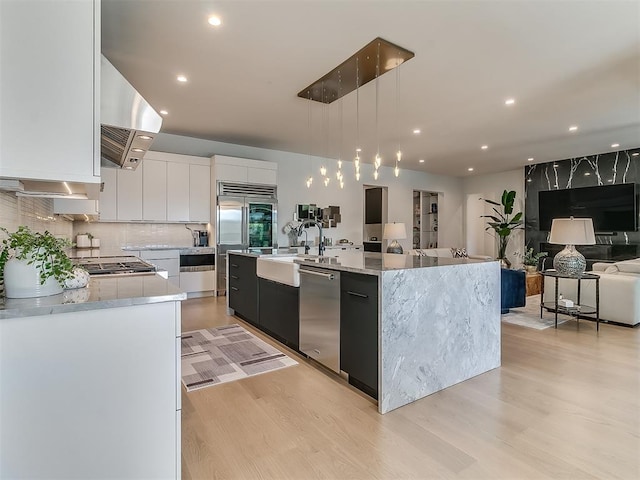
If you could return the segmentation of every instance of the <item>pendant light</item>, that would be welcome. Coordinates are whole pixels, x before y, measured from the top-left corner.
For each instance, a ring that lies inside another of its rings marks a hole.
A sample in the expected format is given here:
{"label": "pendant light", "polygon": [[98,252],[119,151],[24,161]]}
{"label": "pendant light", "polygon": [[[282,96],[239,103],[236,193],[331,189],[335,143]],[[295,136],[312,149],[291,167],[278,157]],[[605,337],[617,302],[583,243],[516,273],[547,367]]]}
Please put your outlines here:
{"label": "pendant light", "polygon": [[374,177],[377,181],[378,175],[378,170],[381,165],[381,161],[379,145],[379,134],[380,136],[379,127],[379,62],[380,64],[379,51],[380,45],[378,41],[377,47],[376,60],[375,89],[375,113],[376,135],[376,154],[374,160],[375,168],[375,172]]}
{"label": "pendant light", "polygon": [[[327,113],[327,106],[325,96],[326,92],[324,82],[322,84],[322,92],[321,96],[322,102],[322,126],[321,130],[323,130],[324,136],[326,141],[325,144],[325,150],[324,155],[325,159],[327,158],[328,138]],[[327,170],[323,162],[320,168],[320,173],[322,177],[325,177],[324,185],[328,187],[328,182],[326,178]],[[322,142],[322,137],[320,141]]]}
{"label": "pendant light", "polygon": [[311,157],[312,134],[311,125],[311,94],[309,89],[308,94],[308,135],[309,153],[308,157],[309,163],[311,169],[311,173],[307,179],[306,184],[307,188],[310,188],[313,182],[313,163]]}
{"label": "pendant light", "polygon": [[354,160],[354,164],[356,180],[359,181],[360,177],[360,155],[361,149],[359,146],[360,142],[359,115],[359,79],[360,75],[359,68],[359,56],[356,59],[356,154]]}
{"label": "pendant light", "polygon": [[398,177],[400,172],[399,168],[399,164],[402,158],[402,154],[400,146],[400,140],[399,117],[400,116],[399,109],[399,70],[400,62],[399,64],[400,53],[398,52],[396,64],[396,122],[396,133],[398,141],[398,148],[396,154],[396,160],[395,164],[394,173],[395,177]]}

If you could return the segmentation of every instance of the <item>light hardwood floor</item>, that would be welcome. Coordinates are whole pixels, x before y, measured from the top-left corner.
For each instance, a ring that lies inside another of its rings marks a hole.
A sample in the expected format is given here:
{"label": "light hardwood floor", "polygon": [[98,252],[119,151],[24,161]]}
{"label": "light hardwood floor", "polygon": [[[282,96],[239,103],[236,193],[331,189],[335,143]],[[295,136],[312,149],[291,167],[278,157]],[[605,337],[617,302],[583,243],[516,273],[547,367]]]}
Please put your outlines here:
{"label": "light hardwood floor", "polygon": [[592,321],[570,322],[541,331],[502,323],[502,367],[381,416],[372,401],[342,381],[261,334],[242,321],[225,313],[225,297],[187,300],[182,307],[183,332],[237,322],[294,357],[300,365],[258,376],[183,394],[182,435],[183,479],[419,479],[442,478],[481,479],[640,479],[640,330],[601,324],[599,336]]}

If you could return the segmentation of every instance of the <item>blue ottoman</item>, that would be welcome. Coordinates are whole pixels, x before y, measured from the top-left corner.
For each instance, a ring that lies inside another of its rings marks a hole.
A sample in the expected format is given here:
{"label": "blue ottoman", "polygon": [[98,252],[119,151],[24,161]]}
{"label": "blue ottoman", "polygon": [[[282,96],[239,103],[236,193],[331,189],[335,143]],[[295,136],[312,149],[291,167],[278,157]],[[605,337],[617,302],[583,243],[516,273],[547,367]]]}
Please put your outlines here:
{"label": "blue ottoman", "polygon": [[501,271],[501,314],[508,313],[510,308],[523,307],[526,303],[526,272],[522,270],[512,270],[503,268]]}

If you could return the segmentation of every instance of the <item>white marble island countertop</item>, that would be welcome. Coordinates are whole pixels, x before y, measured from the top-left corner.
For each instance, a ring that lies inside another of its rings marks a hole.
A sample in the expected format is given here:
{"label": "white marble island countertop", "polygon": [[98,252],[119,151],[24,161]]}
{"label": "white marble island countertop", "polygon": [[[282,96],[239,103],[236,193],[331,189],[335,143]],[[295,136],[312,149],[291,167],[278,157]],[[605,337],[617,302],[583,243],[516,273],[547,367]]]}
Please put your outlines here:
{"label": "white marble island countertop", "polygon": [[127,306],[186,300],[187,295],[165,279],[158,275],[143,275],[131,276],[124,275],[106,278],[92,277],[87,287],[79,289],[67,290],[60,294],[52,296],[20,299],[0,298],[0,320],[4,319],[80,311],[84,311]]}
{"label": "white marble island countertop", "polygon": [[334,270],[373,275],[379,275],[383,272],[399,270],[404,270],[461,265],[480,263],[486,263],[485,261],[466,258],[452,258],[417,256],[413,255],[350,251],[338,251],[335,255],[322,257],[301,255],[295,262],[301,265],[309,265]]}

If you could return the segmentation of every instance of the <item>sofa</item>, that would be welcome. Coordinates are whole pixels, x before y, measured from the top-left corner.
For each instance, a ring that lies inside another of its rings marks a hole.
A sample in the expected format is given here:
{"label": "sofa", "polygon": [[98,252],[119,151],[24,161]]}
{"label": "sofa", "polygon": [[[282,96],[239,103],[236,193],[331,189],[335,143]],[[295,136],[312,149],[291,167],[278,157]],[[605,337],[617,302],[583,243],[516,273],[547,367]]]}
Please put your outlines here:
{"label": "sofa", "polygon": [[486,260],[495,260],[492,257],[483,255],[472,255],[466,254],[466,250],[463,248],[450,248],[448,247],[444,248],[415,249],[413,249],[407,252],[412,255],[434,257],[439,257],[454,258],[454,252],[460,253],[464,252],[463,258],[465,257],[473,259]]}
{"label": "sofa", "polygon": [[[599,295],[600,319],[631,326],[640,324],[640,259],[635,259],[613,263],[594,263],[590,272],[600,276]],[[577,281],[569,279],[559,279],[558,293],[577,303]],[[582,281],[581,286],[581,303],[587,305],[595,307],[595,281]],[[555,278],[545,277],[544,293],[546,302],[553,302]]]}

